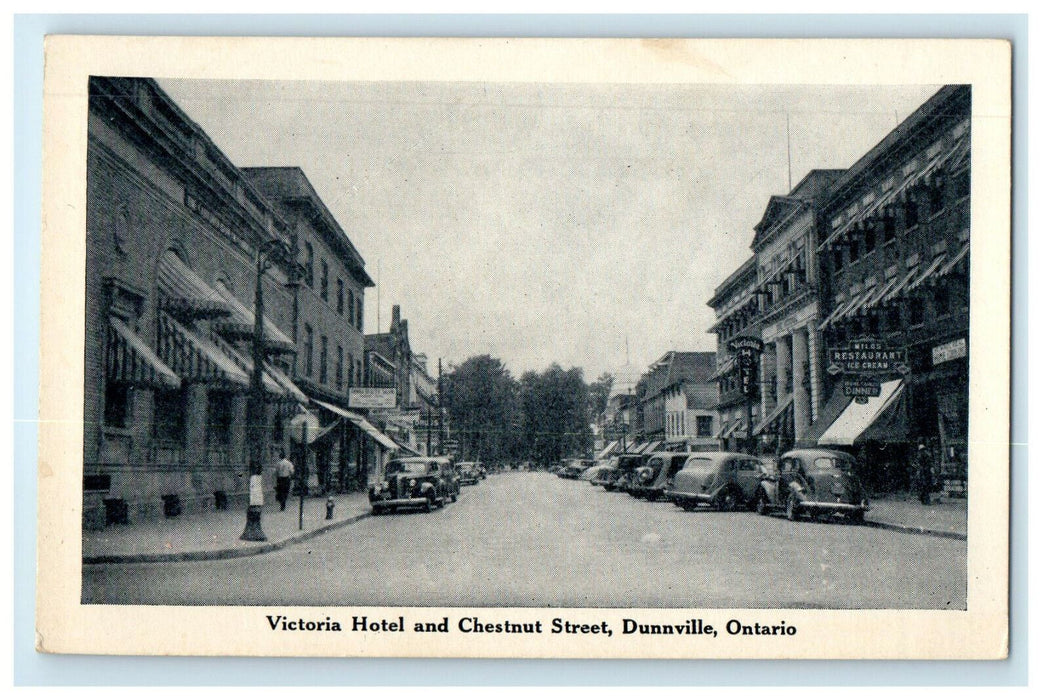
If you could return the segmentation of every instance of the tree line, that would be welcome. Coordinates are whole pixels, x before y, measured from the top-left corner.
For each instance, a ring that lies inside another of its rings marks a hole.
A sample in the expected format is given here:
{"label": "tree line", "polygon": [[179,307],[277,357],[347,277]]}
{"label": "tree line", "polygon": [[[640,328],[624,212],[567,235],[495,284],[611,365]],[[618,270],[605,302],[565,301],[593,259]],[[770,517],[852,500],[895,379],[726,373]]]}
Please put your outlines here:
{"label": "tree line", "polygon": [[606,373],[590,384],[585,381],[582,369],[577,367],[566,369],[555,363],[541,372],[527,371],[518,378],[513,377],[502,361],[489,355],[477,355],[452,368],[443,381],[444,403],[448,412],[451,437],[459,443],[459,453],[464,460],[494,462],[527,460],[542,465],[550,464],[564,458],[590,455],[593,451],[593,433],[590,426],[604,410],[613,377]]}

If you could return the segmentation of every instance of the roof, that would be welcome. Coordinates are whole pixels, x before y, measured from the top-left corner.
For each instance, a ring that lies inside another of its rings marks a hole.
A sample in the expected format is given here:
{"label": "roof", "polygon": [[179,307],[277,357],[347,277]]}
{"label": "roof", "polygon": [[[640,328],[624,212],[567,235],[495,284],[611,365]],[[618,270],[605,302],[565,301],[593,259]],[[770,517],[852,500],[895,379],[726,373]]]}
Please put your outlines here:
{"label": "roof", "polygon": [[770,198],[760,222],[754,227],[755,235],[751,244],[751,249],[756,250],[766,238],[766,234],[779,223],[805,209],[809,204],[823,196],[839,178],[848,171],[844,169],[817,169],[811,171],[785,196],[774,195]]}
{"label": "roof", "polygon": [[646,392],[657,393],[681,382],[697,384],[706,384],[716,368],[716,352],[669,351],[654,364],[644,378],[646,385]]}
{"label": "roof", "polygon": [[745,284],[749,282],[756,282],[756,256],[752,255],[726,278],[715,290],[714,296],[706,304],[713,308],[724,298],[731,295],[741,284]]}
{"label": "roof", "polygon": [[365,261],[311,184],[302,169],[296,166],[286,167],[241,167],[241,172],[250,179],[256,188],[273,201],[280,202],[286,209],[302,211],[341,258],[353,276],[365,287],[376,286],[365,270]]}

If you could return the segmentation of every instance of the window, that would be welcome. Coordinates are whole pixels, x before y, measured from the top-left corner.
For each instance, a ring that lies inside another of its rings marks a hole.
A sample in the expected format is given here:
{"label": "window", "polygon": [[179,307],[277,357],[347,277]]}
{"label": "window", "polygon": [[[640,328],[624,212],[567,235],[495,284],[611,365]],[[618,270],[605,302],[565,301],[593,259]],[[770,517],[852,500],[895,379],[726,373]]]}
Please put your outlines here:
{"label": "window", "polygon": [[106,384],[105,394],[104,421],[106,426],[116,428],[128,428],[130,421],[132,390],[129,385],[110,382]]}
{"label": "window", "polygon": [[918,223],[918,210],[917,205],[913,202],[909,202],[904,205],[904,228],[909,229]]}
{"label": "window", "polygon": [[211,391],[208,395],[208,407],[207,438],[209,446],[219,445],[224,446],[230,444],[233,418],[233,402],[231,393],[224,391]]}
{"label": "window", "polygon": [[154,391],[154,438],[159,441],[180,443],[184,440],[186,408],[181,390],[163,390],[159,389]]}
{"label": "window", "polygon": [[349,321],[351,326],[356,326],[355,298],[355,296],[352,290],[349,290],[348,294],[349,316]]}
{"label": "window", "polygon": [[342,315],[344,312],[344,284],[341,279],[337,279],[336,285],[337,295],[336,303],[337,307],[336,309],[338,314]]}
{"label": "window", "polygon": [[860,241],[858,236],[850,235],[849,244],[849,262],[854,262],[858,260],[860,256]]}
{"label": "window", "polygon": [[844,261],[843,258],[843,249],[839,246],[833,246],[833,270],[840,270],[843,266]]}
{"label": "window", "polygon": [[274,414],[273,422],[271,442],[277,444],[283,443],[284,439],[284,421],[279,411]]}
{"label": "window", "polygon": [[911,326],[923,324],[924,319],[924,304],[923,299],[919,298],[911,299],[909,312],[910,316],[909,321]]}
{"label": "window", "polygon": [[323,335],[321,336],[320,355],[319,380],[321,384],[327,384],[328,353],[328,337]]}
{"label": "window", "polygon": [[358,331],[363,331],[363,297],[357,297],[357,311],[356,326]]}
{"label": "window", "polygon": [[329,275],[329,267],[326,261],[322,260],[321,265],[320,294],[322,300],[327,301],[328,299]]}
{"label": "window", "polygon": [[876,229],[872,227],[867,229],[865,232],[865,249],[866,253],[873,252],[877,246],[877,234]]}
{"label": "window", "polygon": [[336,351],[335,380],[336,388],[340,390],[342,389],[344,368],[343,361],[343,347],[339,344]]}
{"label": "window", "polygon": [[311,377],[313,368],[312,364],[313,344],[313,329],[309,324],[305,324],[305,335],[303,352],[304,356],[303,363],[303,372],[306,377]]}
{"label": "window", "polygon": [[713,432],[712,426],[713,416],[696,416],[696,435],[700,437],[707,437],[712,436]]}
{"label": "window", "polygon": [[312,244],[307,241],[304,245],[306,257],[305,268],[305,281],[308,286],[312,288],[314,284],[314,278],[313,274],[314,268],[314,252]]}
{"label": "window", "polygon": [[934,288],[933,301],[934,309],[937,317],[942,317],[950,314],[950,298],[949,289],[946,284],[939,284]]}
{"label": "window", "polygon": [[945,200],[943,186],[937,186],[931,188],[929,191],[929,198],[930,214],[934,215],[943,210]]}

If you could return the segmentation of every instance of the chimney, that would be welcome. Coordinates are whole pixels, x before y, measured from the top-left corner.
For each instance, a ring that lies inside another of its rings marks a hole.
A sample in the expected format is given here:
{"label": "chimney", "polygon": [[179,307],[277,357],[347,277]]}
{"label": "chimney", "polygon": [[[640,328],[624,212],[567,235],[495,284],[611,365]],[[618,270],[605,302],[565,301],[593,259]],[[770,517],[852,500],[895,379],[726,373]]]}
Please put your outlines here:
{"label": "chimney", "polygon": [[400,305],[393,305],[392,310],[392,314],[390,330],[391,333],[396,333],[400,326]]}

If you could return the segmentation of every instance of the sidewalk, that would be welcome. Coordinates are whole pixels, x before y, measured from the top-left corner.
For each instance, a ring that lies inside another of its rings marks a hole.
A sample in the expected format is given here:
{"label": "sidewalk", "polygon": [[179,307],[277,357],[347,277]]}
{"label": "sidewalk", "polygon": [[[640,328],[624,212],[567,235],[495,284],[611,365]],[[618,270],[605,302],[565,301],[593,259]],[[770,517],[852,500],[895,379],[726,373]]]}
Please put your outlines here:
{"label": "sidewalk", "polygon": [[296,496],[289,499],[286,510],[281,512],[277,503],[266,503],[262,513],[262,526],[267,542],[247,542],[239,539],[246,521],[246,510],[242,508],[187,514],[174,518],[135,523],[125,526],[110,526],[100,531],[84,531],[82,556],[84,564],[199,560],[241,557],[275,550],[361,519],[371,512],[366,493],[336,494],[334,518],[326,521],[326,497],[307,497],[304,502],[302,531],[298,528],[299,500]]}
{"label": "sidewalk", "polygon": [[963,540],[967,538],[967,498],[953,498],[937,495],[933,496],[933,503],[929,505],[921,505],[915,496],[892,495],[872,500],[866,519],[871,526],[906,532],[931,535]]}

